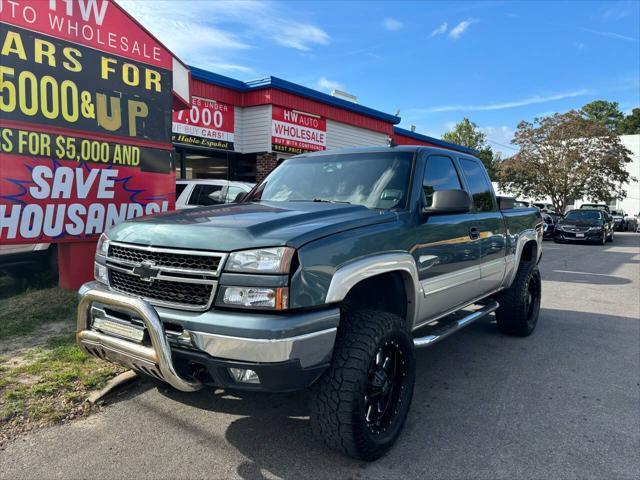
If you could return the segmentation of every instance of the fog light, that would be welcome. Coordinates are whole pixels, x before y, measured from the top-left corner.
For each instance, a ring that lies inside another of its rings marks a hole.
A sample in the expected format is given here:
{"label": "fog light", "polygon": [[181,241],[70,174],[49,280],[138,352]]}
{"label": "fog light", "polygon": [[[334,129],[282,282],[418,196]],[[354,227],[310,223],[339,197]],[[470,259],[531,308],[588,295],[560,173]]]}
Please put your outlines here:
{"label": "fog light", "polygon": [[103,265],[99,264],[98,262],[94,263],[94,276],[96,280],[107,285],[109,284],[108,273],[107,268]]}
{"label": "fog light", "polygon": [[228,370],[233,379],[237,382],[253,384],[259,384],[260,382],[259,378],[256,372],[252,370],[248,369],[232,368],[228,368]]}

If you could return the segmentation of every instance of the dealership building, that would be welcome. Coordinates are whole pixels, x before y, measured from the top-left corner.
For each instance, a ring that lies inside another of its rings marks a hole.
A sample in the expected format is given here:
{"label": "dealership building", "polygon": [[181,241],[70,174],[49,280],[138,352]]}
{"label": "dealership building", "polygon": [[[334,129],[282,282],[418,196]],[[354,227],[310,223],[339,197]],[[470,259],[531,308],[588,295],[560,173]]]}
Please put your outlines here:
{"label": "dealership building", "polygon": [[192,98],[192,109],[173,112],[172,137],[176,155],[176,173],[178,179],[214,178],[254,182],[260,181],[284,159],[299,153],[357,146],[378,146],[412,144],[441,147],[464,152],[474,152],[463,147],[397,127],[401,118],[359,104],[354,101],[320,92],[276,77],[247,82],[240,81],[191,66],[190,90]]}

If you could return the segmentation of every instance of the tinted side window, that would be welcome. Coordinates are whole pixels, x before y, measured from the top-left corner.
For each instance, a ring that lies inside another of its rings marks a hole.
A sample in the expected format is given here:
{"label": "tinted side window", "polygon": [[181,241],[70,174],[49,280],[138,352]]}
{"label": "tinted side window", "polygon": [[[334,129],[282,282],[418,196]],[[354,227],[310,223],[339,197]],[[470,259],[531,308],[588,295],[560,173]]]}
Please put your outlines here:
{"label": "tinted side window", "polygon": [[229,186],[227,192],[226,199],[225,203],[232,203],[235,199],[238,194],[245,191],[241,187],[235,186]]}
{"label": "tinted side window", "polygon": [[177,200],[185,189],[187,185],[188,184],[176,184],[176,198]]}
{"label": "tinted side window", "polygon": [[215,192],[221,191],[223,187],[222,185],[216,185],[200,184],[195,186],[189,200],[188,204],[191,205],[205,206],[218,204],[223,203],[221,198],[217,201],[208,196]]}
{"label": "tinted side window", "polygon": [[469,185],[470,192],[472,195],[475,206],[478,212],[494,211],[494,205],[492,193],[492,186],[488,181],[482,166],[476,161],[465,159],[460,159],[460,163],[466,179]]}
{"label": "tinted side window", "polygon": [[433,196],[433,192],[439,190],[458,189],[462,189],[458,175],[452,160],[445,156],[436,155],[428,157],[427,161],[423,183],[423,190],[426,202],[424,205],[428,207],[432,205]]}

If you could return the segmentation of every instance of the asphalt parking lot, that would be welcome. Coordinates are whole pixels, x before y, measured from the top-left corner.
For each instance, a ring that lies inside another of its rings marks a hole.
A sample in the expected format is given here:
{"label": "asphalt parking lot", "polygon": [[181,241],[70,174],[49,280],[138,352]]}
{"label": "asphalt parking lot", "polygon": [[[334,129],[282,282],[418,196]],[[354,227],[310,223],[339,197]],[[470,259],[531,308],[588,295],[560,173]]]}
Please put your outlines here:
{"label": "asphalt parking lot", "polygon": [[498,333],[489,317],[430,349],[418,351],[418,377],[412,408],[401,440],[387,456],[372,464],[351,460],[323,448],[310,435],[304,394],[234,396],[222,392],[176,393],[141,382],[113,400],[113,404],[95,416],[18,439],[0,453],[0,479],[33,478],[359,478],[640,478],[640,234],[617,233],[613,245],[559,245],[546,241],[541,268],[544,280],[542,310],[537,331],[527,339],[506,337]]}

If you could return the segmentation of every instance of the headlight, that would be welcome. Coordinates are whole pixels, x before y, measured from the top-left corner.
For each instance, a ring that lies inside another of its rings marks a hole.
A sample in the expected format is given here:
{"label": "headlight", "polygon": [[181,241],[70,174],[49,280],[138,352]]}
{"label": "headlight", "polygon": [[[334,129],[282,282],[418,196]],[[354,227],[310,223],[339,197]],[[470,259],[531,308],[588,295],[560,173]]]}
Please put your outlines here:
{"label": "headlight", "polygon": [[276,247],[272,248],[267,248],[235,252],[230,254],[225,267],[225,271],[234,272],[257,273],[288,273],[294,251],[294,249],[287,247]]}
{"label": "headlight", "polygon": [[107,256],[109,248],[110,241],[106,234],[102,233],[98,241],[96,251],[96,255],[105,256]]}
{"label": "headlight", "polygon": [[217,305],[221,306],[247,308],[259,308],[277,310],[282,310],[288,307],[288,287],[271,288],[263,287],[254,287],[222,286],[218,295]]}
{"label": "headlight", "polygon": [[96,262],[95,264],[94,262],[94,276],[96,280],[107,285],[109,284],[108,273],[106,266],[100,264]]}

